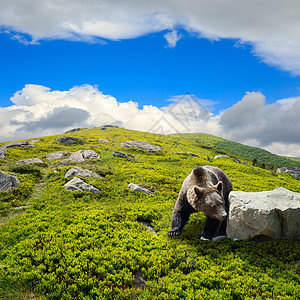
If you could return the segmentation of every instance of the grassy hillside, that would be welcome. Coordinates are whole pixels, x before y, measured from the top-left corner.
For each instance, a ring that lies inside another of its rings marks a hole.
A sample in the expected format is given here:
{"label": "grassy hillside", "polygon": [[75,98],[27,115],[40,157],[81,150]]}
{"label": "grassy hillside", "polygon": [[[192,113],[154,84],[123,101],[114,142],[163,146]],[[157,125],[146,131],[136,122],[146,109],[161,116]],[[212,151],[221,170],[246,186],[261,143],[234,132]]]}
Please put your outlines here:
{"label": "grassy hillside", "polygon": [[[209,158],[218,154],[218,149],[207,147],[207,141],[196,141],[170,136],[163,136],[115,128],[96,128],[65,134],[86,139],[84,143],[66,146],[58,143],[56,135],[35,140],[36,148],[23,148],[9,149],[5,159],[0,161],[0,171],[16,173],[21,183],[21,187],[7,192],[0,192],[0,299],[296,299],[300,293],[300,242],[283,241],[260,243],[245,241],[236,242],[227,240],[219,242],[201,241],[194,236],[201,233],[206,219],[202,213],[192,215],[181,236],[171,238],[166,235],[170,229],[172,210],[183,180],[198,165],[212,164],[223,169],[231,179],[235,190],[250,191],[270,190],[281,186],[300,193],[300,183],[287,173],[276,173],[251,166],[237,164],[231,159],[220,159],[210,162]],[[102,157],[76,165],[82,168],[90,170],[102,175],[103,179],[83,178],[86,182],[101,190],[101,194],[66,191],[63,186],[69,179],[63,178],[70,166],[62,166],[59,161],[46,161],[45,156],[49,153],[59,151],[73,152],[84,149],[92,149]],[[119,143],[130,140],[142,140],[162,147],[162,152],[150,153],[139,150],[121,148]],[[20,158],[40,157],[46,164],[26,167],[15,164]],[[131,181],[151,190],[155,195],[139,193],[129,190],[127,186]],[[133,154],[135,159],[112,157],[114,150]],[[148,221],[158,233],[155,237],[141,221]],[[99,143],[98,138],[111,140],[107,145]],[[184,153],[197,153],[200,157],[191,156]],[[137,279],[138,274],[143,276],[141,281]],[[144,282],[138,287],[138,281]]]}
{"label": "grassy hillside", "polygon": [[256,159],[258,163],[262,163],[266,164],[271,165],[278,168],[281,167],[300,167],[300,159],[295,158],[291,158],[280,156],[270,153],[270,152],[260,148],[245,145],[211,135],[207,134],[200,133],[192,134],[187,133],[185,134],[175,134],[172,136],[189,139],[199,143],[199,145],[205,146],[209,146],[225,152],[230,155],[245,158],[251,161],[254,159]]}

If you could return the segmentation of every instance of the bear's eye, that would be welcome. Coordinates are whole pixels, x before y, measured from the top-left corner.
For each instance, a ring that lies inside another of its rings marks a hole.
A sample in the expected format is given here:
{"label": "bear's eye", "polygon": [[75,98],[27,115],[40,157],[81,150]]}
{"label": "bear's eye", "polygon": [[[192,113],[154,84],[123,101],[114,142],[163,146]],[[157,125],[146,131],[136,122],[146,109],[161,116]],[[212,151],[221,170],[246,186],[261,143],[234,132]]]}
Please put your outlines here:
{"label": "bear's eye", "polygon": [[217,207],[215,206],[217,205],[213,204],[210,206],[214,209]]}

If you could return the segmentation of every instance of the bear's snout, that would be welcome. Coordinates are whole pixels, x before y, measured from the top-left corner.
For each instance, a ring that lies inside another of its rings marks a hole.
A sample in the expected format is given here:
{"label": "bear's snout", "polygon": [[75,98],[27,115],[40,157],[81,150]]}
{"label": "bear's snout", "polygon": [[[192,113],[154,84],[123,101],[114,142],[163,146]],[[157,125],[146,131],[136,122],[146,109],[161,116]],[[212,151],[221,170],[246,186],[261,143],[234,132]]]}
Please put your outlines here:
{"label": "bear's snout", "polygon": [[220,214],[221,218],[221,221],[223,221],[227,218],[228,214],[225,212],[227,211],[224,212]]}

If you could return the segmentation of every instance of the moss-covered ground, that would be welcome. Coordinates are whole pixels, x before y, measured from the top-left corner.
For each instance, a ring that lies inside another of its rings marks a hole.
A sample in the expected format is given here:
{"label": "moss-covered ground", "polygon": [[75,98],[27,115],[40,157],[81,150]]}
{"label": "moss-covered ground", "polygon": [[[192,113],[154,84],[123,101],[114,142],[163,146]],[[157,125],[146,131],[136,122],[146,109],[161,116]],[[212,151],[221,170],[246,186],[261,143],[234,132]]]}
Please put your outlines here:
{"label": "moss-covered ground", "polygon": [[[300,183],[289,174],[278,173],[248,165],[237,164],[231,158],[211,159],[221,151],[211,147],[201,147],[199,142],[180,138],[133,131],[117,128],[97,128],[65,134],[85,139],[84,144],[62,145],[56,141],[58,135],[35,139],[36,148],[9,148],[5,159],[0,161],[0,170],[17,174],[22,187],[6,192],[0,192],[0,299],[300,299],[300,241],[282,241],[259,243],[248,241],[233,242],[228,240],[217,242],[202,241],[195,237],[203,229],[205,218],[202,213],[192,215],[181,236],[171,238],[166,235],[171,228],[171,213],[183,180],[195,166],[209,164],[220,167],[232,179],[234,190],[251,191],[270,190],[280,186],[300,193]],[[101,158],[76,165],[96,172],[105,177],[101,179],[83,178],[86,182],[101,190],[101,194],[68,191],[62,186],[69,180],[63,177],[70,166],[63,166],[57,161],[49,161],[44,158],[49,153],[59,151],[74,152],[83,149],[91,149],[97,152]],[[120,148],[121,142],[129,140],[143,140],[163,148],[162,152],[150,153],[140,150]],[[46,164],[26,167],[14,165],[20,158],[40,157]],[[151,190],[154,196],[129,190],[127,186],[131,181]],[[111,156],[115,150],[133,154],[136,159],[126,159]],[[145,284],[138,288],[134,276],[139,270],[143,275]],[[156,231],[156,236],[137,220],[150,222]],[[107,145],[99,143],[98,138],[111,140]],[[185,155],[185,153],[197,153],[200,157]]]}

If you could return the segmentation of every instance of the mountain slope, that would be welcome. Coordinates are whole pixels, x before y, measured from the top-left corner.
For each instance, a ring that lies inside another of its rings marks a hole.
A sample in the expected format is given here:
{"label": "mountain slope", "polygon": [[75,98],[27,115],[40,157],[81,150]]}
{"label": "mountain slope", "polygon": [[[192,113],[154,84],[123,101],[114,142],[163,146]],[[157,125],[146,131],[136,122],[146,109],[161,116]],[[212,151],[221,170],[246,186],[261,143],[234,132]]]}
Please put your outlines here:
{"label": "mountain slope", "polygon": [[209,146],[225,152],[230,155],[247,159],[251,161],[256,159],[258,163],[262,163],[270,165],[278,168],[283,167],[300,167],[300,162],[299,160],[276,155],[270,152],[263,149],[257,147],[253,147],[214,136],[209,134],[197,133],[193,134],[188,133],[184,134],[177,134],[171,135],[177,137],[184,138],[195,141],[201,145]]}
{"label": "mountain slope", "polygon": [[[171,136],[165,136],[114,128],[94,128],[61,135],[78,137],[85,141],[71,145],[63,145],[57,142],[57,136],[44,137],[33,141],[37,148],[22,148],[8,149],[5,159],[0,160],[0,171],[16,174],[21,184],[20,188],[0,193],[0,206],[3,224],[0,228],[0,299],[239,299],[268,298],[295,299],[300,292],[299,282],[300,278],[299,260],[300,256],[300,243],[288,241],[261,243],[224,241],[216,243],[201,241],[194,235],[201,233],[206,219],[202,213],[192,215],[181,237],[169,238],[166,233],[170,228],[172,210],[183,180],[198,165],[212,164],[223,169],[231,179],[235,190],[252,191],[269,190],[281,186],[300,193],[299,182],[290,175],[238,164],[231,159],[208,159],[221,151],[212,147],[199,147],[200,142]],[[100,194],[77,191],[67,191],[63,186],[69,179],[64,177],[72,165],[95,172],[105,178],[81,178],[86,182],[101,190]],[[90,149],[97,152],[101,158],[73,164],[62,164],[61,160],[50,161],[45,158],[47,154],[58,151],[73,152]],[[142,140],[163,148],[161,152],[153,153],[121,147],[121,143],[130,140]],[[34,157],[44,160],[44,164],[30,166],[16,165],[17,160]],[[126,186],[132,181],[152,191],[154,195],[134,192]],[[132,154],[135,158],[124,158],[111,156],[116,151]],[[146,227],[149,222],[158,234],[154,236]],[[101,143],[98,139],[108,139],[110,143]],[[188,155],[195,152],[199,157]]]}

